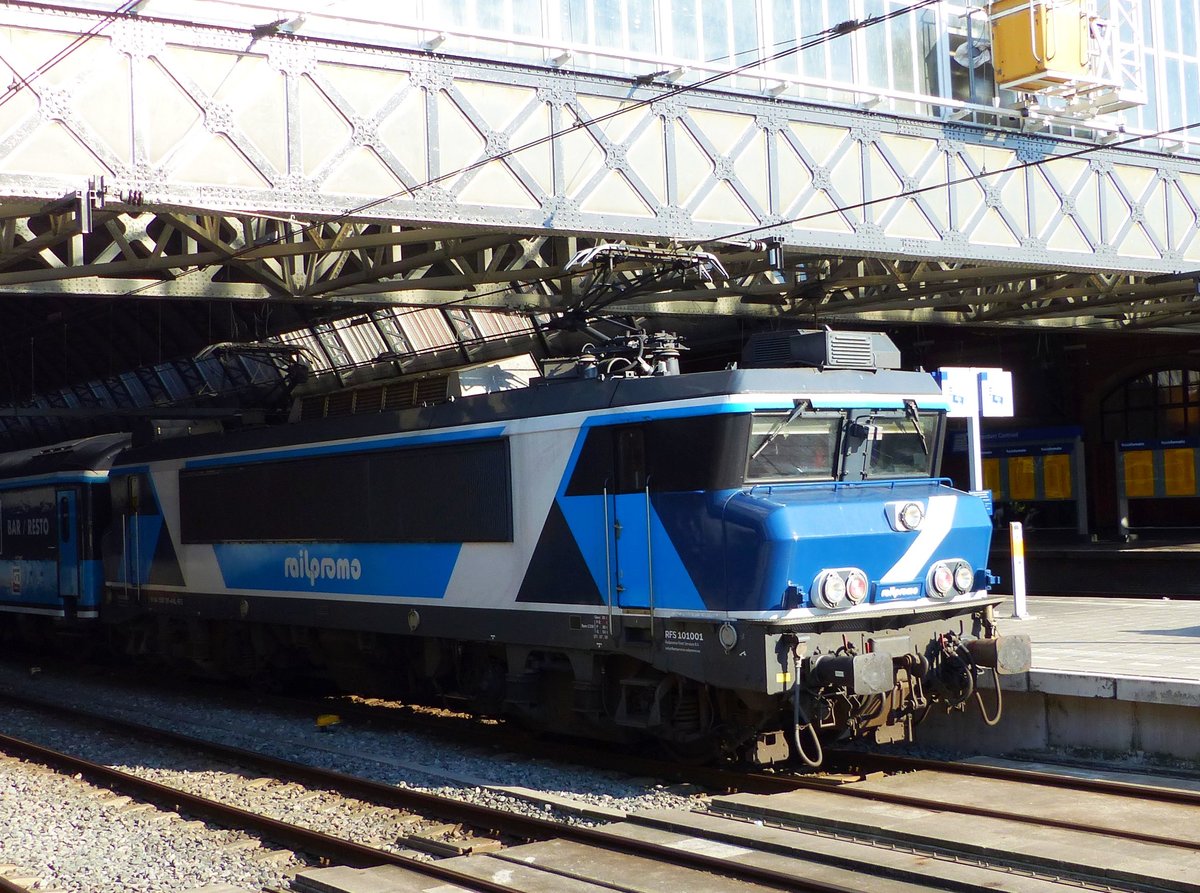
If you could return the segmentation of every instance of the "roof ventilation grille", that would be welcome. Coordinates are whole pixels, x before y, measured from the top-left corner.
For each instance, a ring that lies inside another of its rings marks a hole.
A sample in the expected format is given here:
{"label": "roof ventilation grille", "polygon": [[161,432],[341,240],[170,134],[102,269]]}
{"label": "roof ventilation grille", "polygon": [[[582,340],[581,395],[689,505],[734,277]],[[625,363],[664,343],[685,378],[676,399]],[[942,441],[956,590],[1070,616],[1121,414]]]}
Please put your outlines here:
{"label": "roof ventilation grille", "polygon": [[804,366],[825,369],[854,369],[867,370],[900,368],[899,352],[894,343],[883,333],[861,332],[837,332],[828,330],[796,330],[761,333],[752,336],[743,351],[742,368],[774,368],[794,366]]}

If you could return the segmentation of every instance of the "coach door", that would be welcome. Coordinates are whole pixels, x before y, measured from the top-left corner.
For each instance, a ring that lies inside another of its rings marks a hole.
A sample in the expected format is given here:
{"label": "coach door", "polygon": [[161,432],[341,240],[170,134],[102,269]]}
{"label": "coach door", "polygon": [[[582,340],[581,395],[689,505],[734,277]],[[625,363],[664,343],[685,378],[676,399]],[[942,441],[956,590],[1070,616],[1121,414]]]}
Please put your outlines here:
{"label": "coach door", "polygon": [[650,547],[650,514],[649,491],[643,428],[639,427],[617,428],[614,439],[614,493],[612,497],[612,522],[610,534],[612,546],[615,601],[620,608],[653,609],[654,603],[652,574],[653,558]]}
{"label": "coach door", "polygon": [[56,505],[58,560],[58,591],[61,599],[78,599],[80,592],[80,569],[81,547],[79,541],[78,505],[76,492],[72,490],[57,490],[56,495]]}
{"label": "coach door", "polygon": [[142,579],[142,537],[141,494],[143,477],[137,473],[124,477],[124,492],[120,500],[121,506],[122,567],[119,582],[123,585],[125,597],[129,602],[140,603]]}

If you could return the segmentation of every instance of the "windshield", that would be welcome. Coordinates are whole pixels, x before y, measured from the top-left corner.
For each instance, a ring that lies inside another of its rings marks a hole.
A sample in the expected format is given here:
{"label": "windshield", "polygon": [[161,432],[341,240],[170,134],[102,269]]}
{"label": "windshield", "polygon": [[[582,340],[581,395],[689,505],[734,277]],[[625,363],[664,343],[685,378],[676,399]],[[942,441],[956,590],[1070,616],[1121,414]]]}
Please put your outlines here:
{"label": "windshield", "polygon": [[838,437],[842,419],[841,414],[809,414],[791,418],[785,414],[755,414],[752,419],[746,475],[747,482],[791,480],[833,479]]}
{"label": "windshield", "polygon": [[888,410],[866,410],[753,414],[747,456],[745,480],[748,484],[792,481],[885,479],[932,476],[939,443],[938,437],[940,413],[933,411],[916,411],[915,406],[911,412]]}
{"label": "windshield", "polygon": [[898,417],[874,418],[872,422],[875,432],[870,443],[870,454],[865,478],[927,477],[931,475],[938,416],[934,413],[921,413],[914,417]]}

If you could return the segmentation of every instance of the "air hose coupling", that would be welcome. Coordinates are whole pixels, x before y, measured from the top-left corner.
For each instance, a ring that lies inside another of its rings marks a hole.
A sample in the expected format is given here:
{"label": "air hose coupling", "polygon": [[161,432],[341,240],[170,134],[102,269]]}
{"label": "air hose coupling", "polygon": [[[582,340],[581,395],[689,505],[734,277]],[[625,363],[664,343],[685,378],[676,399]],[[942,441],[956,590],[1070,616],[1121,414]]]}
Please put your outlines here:
{"label": "air hose coupling", "polygon": [[882,694],[892,691],[894,684],[893,657],[883,652],[870,652],[865,654],[817,655],[809,661],[807,676],[811,684],[815,682],[820,687],[827,686],[844,689],[850,694],[859,695]]}
{"label": "air hose coupling", "polygon": [[1022,634],[1000,635],[991,638],[979,638],[966,641],[965,645],[977,667],[995,669],[998,674],[1009,675],[1028,671],[1031,665],[1031,644],[1029,636]]}

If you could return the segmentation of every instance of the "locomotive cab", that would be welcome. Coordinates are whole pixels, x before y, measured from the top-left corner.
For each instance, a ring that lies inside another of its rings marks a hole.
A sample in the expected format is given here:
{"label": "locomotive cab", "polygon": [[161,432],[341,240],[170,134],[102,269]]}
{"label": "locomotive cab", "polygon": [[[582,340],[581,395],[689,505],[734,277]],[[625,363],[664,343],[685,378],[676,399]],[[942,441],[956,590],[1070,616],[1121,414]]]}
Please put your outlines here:
{"label": "locomotive cab", "polygon": [[[721,480],[736,469],[737,482],[719,482],[706,492],[702,512],[693,500],[686,530],[673,521],[694,494],[659,492],[648,486],[644,504],[663,518],[664,543],[647,536],[643,561],[667,569],[646,574],[659,595],[649,610],[665,621],[655,667],[759,705],[764,725],[743,752],[769,762],[782,757],[778,729],[770,730],[773,701],[784,732],[790,727],[790,753],[816,765],[826,739],[871,735],[878,743],[911,738],[914,725],[936,703],[955,710],[975,696],[989,722],[994,720],[975,686],[980,675],[1028,669],[1028,639],[997,636],[985,568],[992,526],[982,500],[938,477],[947,405],[930,375],[874,367],[873,357],[894,358],[883,335],[863,336],[849,354],[833,333],[804,333],[805,369],[745,370],[728,409],[748,407],[751,412],[719,423],[727,443],[706,450]],[[671,588],[672,564],[662,558],[672,544],[683,563]],[[666,728],[664,737],[701,737],[699,728]],[[828,350],[813,362],[814,339]],[[691,461],[705,449],[697,439]]]}

